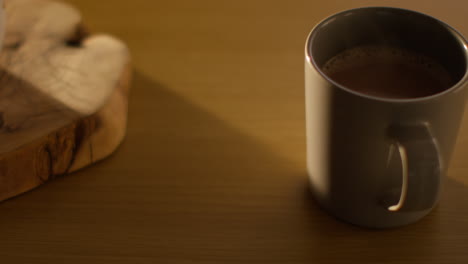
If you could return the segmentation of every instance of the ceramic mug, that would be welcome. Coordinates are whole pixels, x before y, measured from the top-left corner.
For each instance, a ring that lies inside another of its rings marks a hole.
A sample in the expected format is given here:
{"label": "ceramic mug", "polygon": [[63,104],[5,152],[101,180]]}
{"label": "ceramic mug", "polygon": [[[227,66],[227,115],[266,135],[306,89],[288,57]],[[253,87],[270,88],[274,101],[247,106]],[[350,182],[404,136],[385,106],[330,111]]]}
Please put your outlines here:
{"label": "ceramic mug", "polygon": [[[341,12],[323,20],[311,32],[306,42],[305,79],[307,139],[307,166],[312,190],[319,204],[327,211],[341,219],[360,226],[379,228],[399,226],[414,222],[428,214],[438,201],[441,184],[453,151],[465,106],[467,86],[467,43],[460,33],[441,21],[421,13],[404,9],[384,7],[366,7]],[[327,61],[344,50],[367,44],[397,46],[423,54],[439,62],[456,82],[453,86],[434,95],[408,99],[395,99],[370,95],[348,89],[331,79],[322,68]]]}

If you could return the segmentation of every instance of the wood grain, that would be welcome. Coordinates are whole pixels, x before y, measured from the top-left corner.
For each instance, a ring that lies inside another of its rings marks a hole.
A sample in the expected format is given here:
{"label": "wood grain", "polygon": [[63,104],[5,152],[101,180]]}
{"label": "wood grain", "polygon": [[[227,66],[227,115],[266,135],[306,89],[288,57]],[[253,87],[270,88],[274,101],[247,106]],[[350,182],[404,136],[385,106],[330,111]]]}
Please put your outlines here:
{"label": "wood grain", "polygon": [[402,228],[379,231],[362,229],[337,221],[321,210],[310,197],[306,189],[303,72],[303,48],[306,36],[314,24],[329,14],[347,8],[365,5],[392,5],[410,8],[429,13],[448,22],[467,35],[466,1],[343,1],[219,1],[209,0],[153,1],[143,0],[123,1],[73,0],[93,30],[111,33],[127,42],[132,52],[136,69],[129,106],[128,136],[114,156],[71,176],[59,178],[34,191],[0,204],[0,260],[4,263],[129,263],[133,264],[252,263],[258,264],[305,263],[463,264],[468,262],[468,118],[464,123],[439,206],[427,217],[415,224]]}
{"label": "wood grain", "polygon": [[84,33],[79,12],[71,7],[62,3],[42,0],[16,0],[6,2],[8,15],[4,48],[0,56],[0,64],[2,68],[0,75],[0,172],[0,201],[30,190],[56,177],[69,173],[100,160],[112,153],[121,142],[126,130],[127,100],[127,92],[129,77],[129,54],[124,44],[110,37],[101,35],[89,36]]}

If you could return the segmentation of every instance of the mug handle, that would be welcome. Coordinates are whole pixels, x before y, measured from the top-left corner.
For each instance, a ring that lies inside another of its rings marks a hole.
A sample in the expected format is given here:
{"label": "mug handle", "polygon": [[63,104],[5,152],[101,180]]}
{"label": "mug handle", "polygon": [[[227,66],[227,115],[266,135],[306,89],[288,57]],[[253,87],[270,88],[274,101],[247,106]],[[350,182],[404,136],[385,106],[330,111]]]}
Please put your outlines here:
{"label": "mug handle", "polygon": [[391,147],[391,151],[397,149],[400,157],[402,172],[401,171],[402,181],[401,190],[398,203],[387,206],[387,210],[392,212],[405,211],[419,211],[432,208],[438,199],[442,170],[442,161],[440,155],[437,141],[432,134],[430,130],[429,124],[425,123],[420,124],[404,125],[392,125],[389,130],[390,136],[394,142]]}

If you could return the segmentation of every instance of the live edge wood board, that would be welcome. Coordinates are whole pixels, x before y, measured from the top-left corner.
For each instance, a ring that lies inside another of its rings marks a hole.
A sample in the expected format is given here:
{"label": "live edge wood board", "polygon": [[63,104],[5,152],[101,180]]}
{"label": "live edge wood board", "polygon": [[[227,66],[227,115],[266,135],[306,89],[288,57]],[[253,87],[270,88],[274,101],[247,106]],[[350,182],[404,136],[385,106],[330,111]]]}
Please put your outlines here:
{"label": "live edge wood board", "polygon": [[6,0],[5,5],[7,17],[4,44],[0,57],[0,201],[7,199],[35,188],[50,180],[85,167],[108,156],[114,152],[125,136],[127,121],[127,103],[131,73],[129,51],[124,44],[110,36],[104,35],[89,35],[83,26],[81,14],[72,7],[61,2],[42,0]]}

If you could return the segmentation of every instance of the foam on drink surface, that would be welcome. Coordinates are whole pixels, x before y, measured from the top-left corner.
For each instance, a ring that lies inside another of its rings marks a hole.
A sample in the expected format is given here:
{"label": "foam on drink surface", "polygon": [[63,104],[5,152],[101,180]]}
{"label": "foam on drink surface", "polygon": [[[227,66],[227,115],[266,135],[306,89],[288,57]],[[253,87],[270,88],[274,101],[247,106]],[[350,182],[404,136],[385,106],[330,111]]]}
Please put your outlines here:
{"label": "foam on drink surface", "polygon": [[390,98],[414,98],[428,96],[438,93],[449,88],[453,85],[453,81],[447,70],[441,65],[431,58],[414,52],[399,48],[386,46],[360,46],[343,51],[331,59],[322,67],[322,71],[333,80],[341,85],[358,92],[374,96]]}

